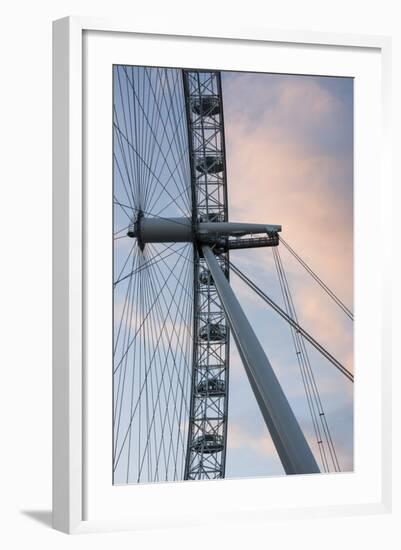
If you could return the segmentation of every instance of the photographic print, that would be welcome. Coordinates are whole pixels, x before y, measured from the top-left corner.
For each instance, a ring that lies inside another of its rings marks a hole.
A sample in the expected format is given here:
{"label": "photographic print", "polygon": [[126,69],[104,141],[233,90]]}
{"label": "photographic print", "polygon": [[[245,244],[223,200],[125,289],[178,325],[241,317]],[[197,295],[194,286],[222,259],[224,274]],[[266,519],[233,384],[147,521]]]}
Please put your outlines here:
{"label": "photographic print", "polygon": [[109,200],[113,213],[113,361],[110,385],[113,389],[113,484],[124,484],[306,474],[328,474],[353,471],[353,78],[339,77],[238,72],[193,68],[174,68],[113,65],[113,197]]}

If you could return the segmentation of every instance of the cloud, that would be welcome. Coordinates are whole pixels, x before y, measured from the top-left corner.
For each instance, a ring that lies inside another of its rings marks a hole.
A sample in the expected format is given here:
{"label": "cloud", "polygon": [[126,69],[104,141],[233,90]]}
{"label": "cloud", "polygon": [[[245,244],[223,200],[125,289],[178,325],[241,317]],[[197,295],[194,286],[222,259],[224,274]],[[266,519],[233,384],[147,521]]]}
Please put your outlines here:
{"label": "cloud", "polygon": [[[257,75],[231,74],[223,80],[230,220],[282,224],[282,236],[348,307],[353,308],[353,215],[352,186],[353,181],[352,84],[344,79],[325,79],[279,75]],[[351,371],[353,367],[353,325],[281,244],[280,252],[286,271],[300,324]],[[258,335],[312,446],[314,439],[299,371],[288,329],[284,321],[280,321],[233,276],[232,283],[247,315]],[[330,421],[341,463],[346,470],[352,463],[352,416],[353,386],[315,351],[311,349],[310,357],[327,417]],[[239,361],[232,358],[232,385],[235,398],[230,400],[235,421],[229,432],[229,444],[239,452],[240,445],[260,456],[266,449],[267,457],[271,442],[261,419],[252,423],[250,408],[241,405],[241,395],[245,398],[244,389],[234,389],[236,384],[244,384],[246,378]],[[283,304],[270,248],[253,251],[232,252],[231,259],[279,304]],[[343,93],[337,93],[338,87],[347,88],[346,101]],[[245,416],[237,423],[240,409]],[[259,430],[249,432],[252,425]]]}
{"label": "cloud", "polygon": [[271,439],[266,430],[266,433],[253,434],[238,423],[231,420],[228,424],[228,432],[227,441],[228,449],[238,449],[246,447],[266,457],[277,457],[277,452]]}
{"label": "cloud", "polygon": [[[245,427],[238,423],[231,421],[228,424],[228,431],[227,444],[229,452],[238,451],[242,449],[246,449],[248,453],[255,453],[255,455],[265,460],[271,466],[271,460],[278,464],[280,459],[271,438],[266,429],[262,432],[256,434],[248,431]],[[345,442],[336,443],[335,450],[341,471],[351,471],[353,468],[353,457],[349,447]],[[316,459],[320,465],[322,473],[324,471],[314,431],[310,427],[303,430],[307,441],[314,454]],[[330,471],[334,471],[334,467],[326,441],[324,447],[328,462]],[[275,466],[274,471],[275,476],[278,472]]]}
{"label": "cloud", "polygon": [[[243,78],[233,78],[224,89],[228,109],[226,124],[230,211],[231,219],[283,224],[283,237],[336,293],[347,304],[352,305],[353,254],[352,241],[352,149],[344,153],[339,146],[330,148],[320,142],[322,135],[330,134],[334,143],[342,137],[346,111],[342,101],[313,78],[275,78],[268,74],[264,85],[255,86],[255,76],[249,75]],[[281,246],[281,253],[289,274],[297,309],[306,325],[326,346],[335,343],[341,354],[349,356],[348,350],[352,347],[352,330],[346,320],[336,314],[336,308],[302,269]],[[266,260],[268,253],[259,253],[259,262],[263,262],[268,270],[272,270],[271,260]],[[240,289],[240,294],[250,302],[244,291]],[[247,108],[243,103],[246,90]]]}
{"label": "cloud", "polygon": [[[283,227],[283,236],[287,236],[294,246],[308,251],[310,263],[317,263],[329,280],[334,279],[333,268],[348,273],[352,258],[352,194],[341,192],[345,185],[348,189],[352,183],[352,153],[345,157],[334,151],[321,150],[319,135],[323,132],[332,133],[338,117],[338,102],[314,83],[304,79],[301,84],[292,84],[288,90],[283,83],[279,86],[281,97],[272,110],[270,106],[259,104],[260,117],[251,125],[244,122],[244,109],[238,110],[231,108],[226,118],[227,149],[230,209],[231,218],[258,222],[281,223]],[[294,116],[294,102],[301,114]],[[248,100],[254,104],[251,91]],[[320,116],[324,109],[325,117]]]}

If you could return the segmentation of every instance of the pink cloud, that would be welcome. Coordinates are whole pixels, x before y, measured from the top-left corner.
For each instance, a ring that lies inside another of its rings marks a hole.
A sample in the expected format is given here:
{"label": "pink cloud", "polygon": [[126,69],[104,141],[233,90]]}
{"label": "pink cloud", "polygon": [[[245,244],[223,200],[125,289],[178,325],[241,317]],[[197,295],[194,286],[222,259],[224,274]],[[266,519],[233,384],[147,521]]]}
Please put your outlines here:
{"label": "pink cloud", "polygon": [[[349,193],[340,192],[352,183],[352,165],[350,159],[322,150],[319,145],[311,146],[312,138],[323,131],[330,132],[343,113],[340,100],[318,85],[315,80],[302,79],[288,86],[281,79],[280,84],[248,91],[248,101],[268,105],[259,118],[251,123],[238,102],[230,101],[230,111],[226,117],[226,124],[230,211],[230,219],[280,224],[284,227],[282,235],[338,296],[352,309],[353,285],[352,207],[349,203]],[[282,249],[282,256],[290,275],[298,312],[307,329],[325,345],[330,346],[349,361],[352,356],[352,323],[336,312],[336,307],[299,266],[289,261],[287,253]],[[259,261],[265,263],[267,270],[273,267],[267,251],[259,255]],[[241,98],[241,90],[236,89],[233,82],[233,91]],[[244,91],[249,84],[241,80]]]}
{"label": "pink cloud", "polygon": [[266,427],[265,433],[259,433],[255,435],[234,421],[230,421],[228,424],[228,432],[227,443],[229,449],[249,448],[264,456],[271,457],[277,457],[277,452]]}

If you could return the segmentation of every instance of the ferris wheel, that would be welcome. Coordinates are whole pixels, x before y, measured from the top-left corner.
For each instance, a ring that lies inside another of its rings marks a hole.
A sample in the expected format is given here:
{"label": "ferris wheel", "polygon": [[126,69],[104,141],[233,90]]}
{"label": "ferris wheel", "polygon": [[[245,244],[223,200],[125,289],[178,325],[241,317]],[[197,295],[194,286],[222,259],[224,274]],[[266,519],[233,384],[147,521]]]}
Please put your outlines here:
{"label": "ferris wheel", "polygon": [[[210,70],[157,68],[116,65],[114,69],[113,144],[114,168],[114,281],[113,444],[114,483],[124,483],[192,479],[225,478],[229,408],[230,337],[234,340],[255,398],[286,473],[291,474],[341,470],[305,343],[311,345],[352,383],[354,375],[299,324],[279,250],[280,243],[291,253],[352,321],[354,315],[281,236],[281,226],[273,224],[237,223],[229,220],[222,85],[220,72]],[[273,369],[229,283],[230,273],[239,277],[271,308],[289,323],[317,443],[318,455],[312,451]],[[230,250],[271,247],[283,294],[284,308],[280,306],[230,260]]]}

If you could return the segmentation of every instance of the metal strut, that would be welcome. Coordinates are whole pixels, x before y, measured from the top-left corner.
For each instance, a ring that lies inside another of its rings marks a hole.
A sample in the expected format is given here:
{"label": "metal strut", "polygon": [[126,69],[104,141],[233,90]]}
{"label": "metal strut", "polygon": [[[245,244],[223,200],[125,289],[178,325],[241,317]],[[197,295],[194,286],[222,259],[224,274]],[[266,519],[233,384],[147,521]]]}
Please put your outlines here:
{"label": "metal strut", "polygon": [[202,245],[202,250],[224,309],[227,321],[231,329],[251,386],[278,453],[286,474],[303,474],[320,472],[318,465],[276,376],[266,355],[241,307],[214,254],[210,247]]}

